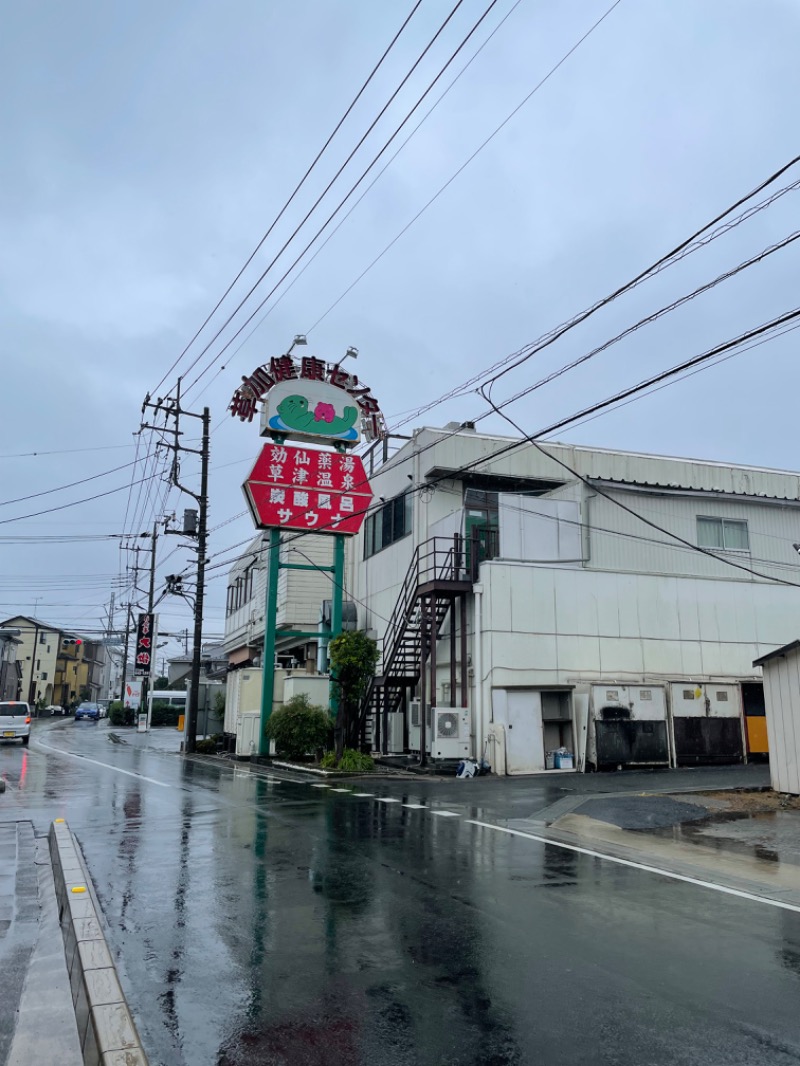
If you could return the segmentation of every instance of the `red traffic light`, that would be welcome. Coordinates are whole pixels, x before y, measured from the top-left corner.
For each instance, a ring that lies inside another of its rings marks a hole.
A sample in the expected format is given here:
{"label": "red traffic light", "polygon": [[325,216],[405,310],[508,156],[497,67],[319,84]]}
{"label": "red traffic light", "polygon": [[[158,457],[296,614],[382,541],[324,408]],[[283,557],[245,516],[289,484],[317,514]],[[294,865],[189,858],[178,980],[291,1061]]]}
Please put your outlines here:
{"label": "red traffic light", "polygon": [[83,641],[80,639],[76,638],[74,642],[76,646],[78,646],[82,645]]}

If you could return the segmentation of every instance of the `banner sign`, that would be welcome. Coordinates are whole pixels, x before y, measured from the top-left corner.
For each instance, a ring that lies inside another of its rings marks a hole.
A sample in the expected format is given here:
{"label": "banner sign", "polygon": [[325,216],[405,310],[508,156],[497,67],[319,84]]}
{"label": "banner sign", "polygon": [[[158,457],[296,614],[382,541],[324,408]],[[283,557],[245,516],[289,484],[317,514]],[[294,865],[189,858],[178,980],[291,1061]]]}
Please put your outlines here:
{"label": "banner sign", "polygon": [[243,488],[255,524],[260,528],[281,527],[331,533],[355,534],[361,528],[373,493],[359,456],[268,443],[263,449]]}
{"label": "banner sign", "polygon": [[156,640],[155,635],[155,614],[151,613],[139,614],[138,619],[136,641],[134,656],[134,676],[149,678],[151,674],[151,668],[154,657]]}
{"label": "banner sign", "polygon": [[134,710],[138,710],[141,703],[141,698],[142,682],[127,680],[123,686],[123,697],[124,707]]}

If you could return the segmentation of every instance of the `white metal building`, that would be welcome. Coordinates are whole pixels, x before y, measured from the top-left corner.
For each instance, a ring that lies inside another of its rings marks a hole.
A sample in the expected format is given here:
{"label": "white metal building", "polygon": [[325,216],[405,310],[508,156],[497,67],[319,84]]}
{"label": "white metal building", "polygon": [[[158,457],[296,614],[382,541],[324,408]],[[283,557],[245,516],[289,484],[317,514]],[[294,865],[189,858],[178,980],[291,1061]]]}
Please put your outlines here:
{"label": "white metal building", "polygon": [[774,790],[783,793],[800,794],[800,641],[794,641],[761,657],[754,662],[754,666],[762,668],[766,702],[766,721],[769,738],[771,783]]}
{"label": "white metal building", "polygon": [[[360,623],[381,641],[384,659],[369,707],[382,750],[414,752],[424,728],[432,755],[444,758],[485,752],[498,772],[527,773],[546,768],[548,752],[562,747],[575,755],[575,768],[737,761],[765,752],[762,680],[752,661],[775,646],[798,623],[800,559],[792,544],[800,541],[800,477],[796,473],[556,444],[544,448],[453,424],[443,429],[421,429],[371,476],[379,506],[350,545],[349,564]],[[435,655],[428,654],[433,630]]]}

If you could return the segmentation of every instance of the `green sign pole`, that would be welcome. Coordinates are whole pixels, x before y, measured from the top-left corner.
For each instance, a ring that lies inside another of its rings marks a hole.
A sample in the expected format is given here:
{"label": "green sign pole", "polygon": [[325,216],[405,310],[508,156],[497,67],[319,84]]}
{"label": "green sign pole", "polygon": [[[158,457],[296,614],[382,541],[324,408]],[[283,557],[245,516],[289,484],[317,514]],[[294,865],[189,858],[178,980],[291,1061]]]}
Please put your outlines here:
{"label": "green sign pole", "polygon": [[259,755],[267,755],[269,750],[269,743],[265,735],[266,724],[272,712],[275,674],[275,653],[278,583],[280,564],[280,550],[281,536],[280,529],[276,527],[270,530],[268,576],[265,609],[265,622],[262,669],[262,691],[259,742]]}
{"label": "green sign pole", "polygon": [[[334,554],[332,604],[330,640],[336,637],[342,633],[342,612],[344,577],[345,547],[345,536],[341,534],[334,534]],[[334,721],[338,718],[340,703],[340,696],[339,687],[336,683],[335,671],[331,668],[330,700],[331,710]]]}

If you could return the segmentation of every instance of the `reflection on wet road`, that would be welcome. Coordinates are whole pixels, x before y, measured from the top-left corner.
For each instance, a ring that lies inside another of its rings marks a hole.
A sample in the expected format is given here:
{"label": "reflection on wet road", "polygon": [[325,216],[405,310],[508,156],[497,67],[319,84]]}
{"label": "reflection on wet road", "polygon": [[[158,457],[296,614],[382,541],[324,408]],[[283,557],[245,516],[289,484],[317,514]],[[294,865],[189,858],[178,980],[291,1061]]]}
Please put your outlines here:
{"label": "reflection on wet road", "polygon": [[[109,925],[109,935],[152,1063],[229,1066],[338,1066],[342,1064],[683,1064],[800,1062],[796,1006],[800,992],[800,916],[471,824],[470,819],[492,820],[477,791],[447,792],[447,803],[426,783],[377,781],[329,788],[190,761],[158,749],[177,746],[173,736],[123,734],[112,744],[106,724],[82,730],[66,722],[38,728],[23,768],[20,751],[0,748],[0,771],[9,779],[0,817],[30,817],[40,833],[54,816],[67,817],[83,848]],[[64,758],[41,745],[72,752]]]}

